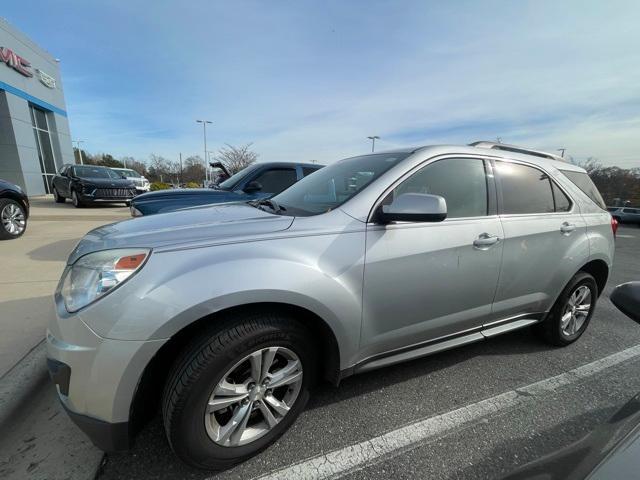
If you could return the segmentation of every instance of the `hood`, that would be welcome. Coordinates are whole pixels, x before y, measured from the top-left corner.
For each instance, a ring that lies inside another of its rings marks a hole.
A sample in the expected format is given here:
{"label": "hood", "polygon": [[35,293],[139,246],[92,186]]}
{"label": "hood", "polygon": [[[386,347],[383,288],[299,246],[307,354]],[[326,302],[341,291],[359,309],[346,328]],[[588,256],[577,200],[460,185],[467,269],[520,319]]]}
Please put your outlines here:
{"label": "hood", "polygon": [[136,218],[100,227],[89,232],[78,244],[70,255],[68,262],[70,264],[85,254],[105,249],[139,247],[154,248],[170,246],[187,245],[193,242],[208,240],[212,242],[238,240],[288,229],[293,221],[293,217],[274,215],[245,204],[225,204],[194,208],[162,214]]}
{"label": "hood", "polygon": [[210,195],[214,198],[218,196],[238,195],[233,192],[226,190],[222,190],[206,188],[197,188],[191,189],[182,188],[178,189],[171,189],[161,190],[145,193],[136,197],[136,201],[140,202],[143,201],[150,201],[165,200],[175,198],[182,198],[190,196],[195,196]]}
{"label": "hood", "polygon": [[133,183],[129,180],[125,179],[110,179],[100,178],[78,177],[78,181],[83,184],[95,186],[101,188],[107,188],[111,187],[124,188],[131,187]]}

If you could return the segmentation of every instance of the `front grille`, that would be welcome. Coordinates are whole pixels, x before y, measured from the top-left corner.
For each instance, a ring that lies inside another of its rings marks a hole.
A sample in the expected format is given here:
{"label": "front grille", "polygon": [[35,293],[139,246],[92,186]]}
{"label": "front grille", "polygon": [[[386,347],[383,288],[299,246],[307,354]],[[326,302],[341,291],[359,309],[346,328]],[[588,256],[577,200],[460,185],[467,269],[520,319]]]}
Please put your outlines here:
{"label": "front grille", "polygon": [[132,197],[136,195],[135,189],[117,188],[97,188],[94,195],[101,198],[116,198],[114,197],[123,198],[127,198]]}

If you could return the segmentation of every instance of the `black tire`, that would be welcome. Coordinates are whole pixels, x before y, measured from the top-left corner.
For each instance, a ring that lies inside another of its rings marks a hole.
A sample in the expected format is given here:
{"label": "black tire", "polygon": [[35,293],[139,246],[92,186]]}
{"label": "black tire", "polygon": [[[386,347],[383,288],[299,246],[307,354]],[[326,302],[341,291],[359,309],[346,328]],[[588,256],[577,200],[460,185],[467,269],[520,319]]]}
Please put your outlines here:
{"label": "black tire", "polygon": [[[0,199],[0,240],[7,240],[14,239],[18,238],[23,235],[26,230],[27,226],[27,220],[24,207],[18,202],[14,200],[4,198],[6,199]],[[18,233],[13,233],[8,230],[1,216],[7,207],[17,207],[21,213],[24,220],[24,228]]]}
{"label": "black tire", "polygon": [[[309,396],[309,390],[315,378],[316,362],[313,345],[304,329],[292,318],[286,315],[251,311],[228,318],[215,320],[218,328],[201,335],[185,349],[182,357],[177,360],[169,375],[163,395],[162,408],[165,431],[171,448],[180,459],[195,467],[208,470],[221,470],[243,461],[265,449],[289,428],[304,408]],[[217,444],[208,435],[204,419],[205,410],[210,396],[214,388],[222,378],[237,362],[253,352],[271,346],[284,347],[294,352],[302,363],[303,372],[301,388],[288,413],[263,436],[245,445],[231,447]]]}
{"label": "black tire", "polygon": [[52,191],[54,198],[55,203],[65,203],[66,199],[66,198],[60,195],[55,187],[53,187],[53,191]]}
{"label": "black tire", "polygon": [[[574,276],[562,292],[544,321],[540,324],[536,326],[539,333],[544,340],[555,346],[566,346],[576,341],[585,331],[594,313],[598,296],[598,289],[596,281],[590,274],[581,271]],[[564,312],[569,300],[575,291],[583,285],[589,288],[591,296],[589,312],[581,327],[573,334],[569,335],[564,332],[561,325]]]}
{"label": "black tire", "polygon": [[80,208],[84,207],[84,204],[80,199],[77,194],[75,190],[72,190],[72,202],[75,208]]}

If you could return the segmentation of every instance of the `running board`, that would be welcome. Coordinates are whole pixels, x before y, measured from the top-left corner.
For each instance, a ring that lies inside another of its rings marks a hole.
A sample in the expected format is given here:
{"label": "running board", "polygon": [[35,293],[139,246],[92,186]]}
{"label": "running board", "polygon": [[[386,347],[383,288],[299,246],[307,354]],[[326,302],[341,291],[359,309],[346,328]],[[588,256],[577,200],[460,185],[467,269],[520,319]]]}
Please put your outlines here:
{"label": "running board", "polygon": [[[498,324],[497,326],[481,327],[463,334],[456,334],[401,349],[372,357],[364,360],[355,366],[351,372],[358,373],[376,369],[436,353],[497,336],[504,333],[522,328],[540,322],[542,314],[534,314],[529,318],[517,317],[509,320],[496,322],[492,325]],[[348,376],[348,374],[341,377],[342,378]]]}

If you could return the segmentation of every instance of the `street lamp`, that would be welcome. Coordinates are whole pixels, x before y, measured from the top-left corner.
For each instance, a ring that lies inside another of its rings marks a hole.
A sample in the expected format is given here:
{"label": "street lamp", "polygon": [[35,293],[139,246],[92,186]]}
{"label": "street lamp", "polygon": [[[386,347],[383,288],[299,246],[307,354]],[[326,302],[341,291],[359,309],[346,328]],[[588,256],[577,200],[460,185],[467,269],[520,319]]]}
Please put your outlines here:
{"label": "street lamp", "polygon": [[374,152],[375,146],[375,141],[376,139],[380,139],[380,137],[376,135],[372,136],[368,136],[367,138],[371,140],[372,140],[372,153]]}
{"label": "street lamp", "polygon": [[80,144],[85,142],[81,140],[74,140],[73,142],[77,144],[77,148],[79,153],[80,164],[83,165],[83,162],[82,151],[80,147]]}
{"label": "street lamp", "polygon": [[561,157],[564,158],[565,150],[567,149],[563,148],[560,148],[556,150],[561,152]]}
{"label": "street lamp", "polygon": [[202,123],[203,127],[204,145],[204,156],[205,178],[205,185],[208,181],[208,175],[207,154],[207,147],[206,126],[208,124],[212,124],[212,122],[207,120],[196,120],[197,123]]}

